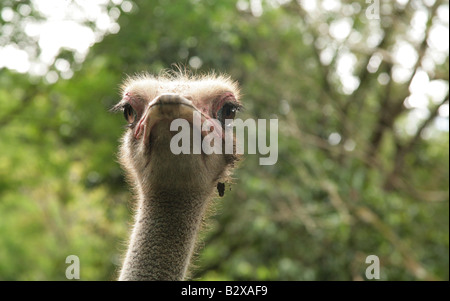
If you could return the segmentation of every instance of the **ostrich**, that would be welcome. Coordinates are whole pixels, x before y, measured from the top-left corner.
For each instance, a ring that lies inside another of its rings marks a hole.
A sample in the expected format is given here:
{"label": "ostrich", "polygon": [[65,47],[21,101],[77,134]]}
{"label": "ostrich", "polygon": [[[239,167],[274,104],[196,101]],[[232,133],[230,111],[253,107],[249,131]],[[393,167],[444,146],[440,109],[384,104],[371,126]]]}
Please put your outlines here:
{"label": "ostrich", "polygon": [[[210,200],[215,194],[216,187],[222,197],[225,182],[229,177],[236,161],[239,159],[235,152],[231,154],[214,154],[206,155],[203,151],[199,154],[173,154],[170,149],[170,140],[178,132],[169,130],[172,120],[182,118],[188,121],[191,132],[194,132],[193,112],[199,112],[202,120],[211,120],[223,128],[225,119],[234,119],[236,111],[240,108],[238,84],[226,76],[212,74],[199,76],[178,72],[154,76],[146,74],[127,78],[122,87],[122,99],[113,109],[122,110],[129,127],[122,138],[119,153],[119,160],[133,189],[136,200],[134,224],[130,237],[128,248],[118,280],[184,280],[194,250],[196,238]],[[201,139],[204,139],[206,132],[201,130]]]}

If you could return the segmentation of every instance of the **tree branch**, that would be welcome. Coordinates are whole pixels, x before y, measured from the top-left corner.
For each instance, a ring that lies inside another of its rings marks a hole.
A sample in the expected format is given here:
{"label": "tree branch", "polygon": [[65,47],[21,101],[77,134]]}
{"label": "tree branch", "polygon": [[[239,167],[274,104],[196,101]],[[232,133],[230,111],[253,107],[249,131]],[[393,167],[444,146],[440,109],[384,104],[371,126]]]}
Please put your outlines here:
{"label": "tree branch", "polygon": [[[374,130],[370,139],[370,151],[368,152],[368,156],[375,156],[378,150],[381,141],[385,131],[392,128],[396,119],[404,110],[403,104],[405,99],[409,94],[409,90],[405,88],[405,92],[403,93],[393,101],[390,98],[390,94],[391,84],[386,87],[385,98],[379,109],[388,113],[385,114],[381,111]],[[418,58],[414,66],[414,71],[407,81],[404,85],[405,87],[409,87],[418,70],[422,63],[422,61],[428,47],[427,42],[432,27],[433,19],[442,1],[436,1],[430,11],[429,17],[426,30],[425,35],[418,49]],[[389,81],[390,84],[392,80]]]}
{"label": "tree branch", "polygon": [[422,133],[427,126],[437,117],[439,112],[439,108],[448,100],[449,94],[447,93],[446,97],[437,105],[433,109],[429,116],[420,126],[413,137],[406,143],[402,144],[398,144],[396,151],[394,162],[394,166],[387,178],[386,176],[385,188],[389,190],[395,187],[397,182],[396,179],[398,175],[402,173],[404,166],[405,156],[413,150],[414,146],[418,144]]}

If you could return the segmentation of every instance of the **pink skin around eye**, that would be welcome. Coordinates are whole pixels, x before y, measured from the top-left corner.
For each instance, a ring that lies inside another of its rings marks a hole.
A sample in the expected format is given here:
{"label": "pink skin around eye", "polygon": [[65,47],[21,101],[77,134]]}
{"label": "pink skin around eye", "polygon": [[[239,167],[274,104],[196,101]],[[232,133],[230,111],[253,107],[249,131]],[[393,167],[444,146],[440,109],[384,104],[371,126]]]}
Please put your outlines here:
{"label": "pink skin around eye", "polygon": [[142,100],[137,97],[133,96],[132,93],[128,92],[124,95],[123,99],[124,101],[129,103],[138,114],[142,112],[143,104],[142,105]]}
{"label": "pink skin around eye", "polygon": [[139,119],[145,107],[145,102],[139,97],[135,96],[130,92],[126,92],[128,93],[125,93],[122,100],[130,104],[135,111],[138,117]]}
{"label": "pink skin around eye", "polygon": [[137,130],[135,130],[140,128],[140,124],[143,120],[140,120],[142,116],[142,112],[144,111],[145,105],[144,101],[138,97],[136,97],[130,92],[126,92],[123,97],[122,100],[123,101],[131,105],[131,106],[135,111],[137,115],[137,120],[139,120],[139,126],[134,130],[135,132],[134,134],[137,139],[136,135],[139,136],[139,134]]}
{"label": "pink skin around eye", "polygon": [[213,108],[213,117],[214,115],[216,119],[217,118],[217,114],[218,112],[223,106],[227,100],[230,100],[235,101],[235,97],[234,97],[233,93],[229,92],[225,92],[227,93],[224,93],[216,104]]}
{"label": "pink skin around eye", "polygon": [[218,117],[217,115],[219,111],[227,101],[232,101],[236,102],[234,94],[230,92],[225,92],[220,98],[213,107],[212,109],[213,115],[213,119],[208,118],[212,123],[213,121],[214,125],[215,133],[223,138],[224,138],[225,134],[225,131],[223,131],[222,126],[220,122],[217,121]]}

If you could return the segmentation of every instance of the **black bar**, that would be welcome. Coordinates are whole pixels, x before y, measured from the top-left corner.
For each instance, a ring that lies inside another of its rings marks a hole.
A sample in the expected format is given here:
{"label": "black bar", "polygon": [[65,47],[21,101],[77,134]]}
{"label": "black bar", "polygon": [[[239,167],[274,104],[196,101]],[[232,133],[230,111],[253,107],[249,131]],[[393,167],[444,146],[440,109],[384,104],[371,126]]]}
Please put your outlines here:
{"label": "black bar", "polygon": [[129,300],[138,294],[149,300],[171,300],[165,298],[177,298],[173,300],[182,300],[186,298],[207,299],[211,300],[255,297],[259,299],[276,300],[282,301],[287,300],[312,300],[324,298],[332,299],[348,298],[362,300],[377,298],[381,300],[390,299],[396,295],[403,300],[410,296],[416,298],[423,294],[429,298],[447,292],[449,282],[399,282],[377,281],[351,282],[327,282],[261,281],[204,281],[170,282],[94,282],[77,281],[43,282],[7,282],[0,282],[0,288],[5,296],[9,291],[16,298],[24,294],[39,296],[51,295],[74,298],[78,300],[90,299],[95,295],[102,297],[110,296]]}

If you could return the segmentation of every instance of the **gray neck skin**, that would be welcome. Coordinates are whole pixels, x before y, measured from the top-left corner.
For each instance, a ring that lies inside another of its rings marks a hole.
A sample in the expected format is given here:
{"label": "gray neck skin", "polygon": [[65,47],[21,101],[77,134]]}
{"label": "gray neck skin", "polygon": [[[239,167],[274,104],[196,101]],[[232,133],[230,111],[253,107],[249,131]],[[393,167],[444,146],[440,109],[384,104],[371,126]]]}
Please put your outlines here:
{"label": "gray neck skin", "polygon": [[131,239],[119,280],[183,280],[185,276],[194,247],[196,238],[206,206],[208,196],[202,197],[186,191],[181,193],[170,193],[166,192],[140,198]]}

